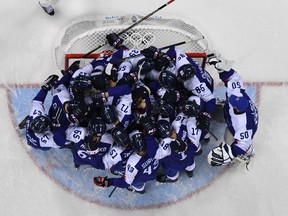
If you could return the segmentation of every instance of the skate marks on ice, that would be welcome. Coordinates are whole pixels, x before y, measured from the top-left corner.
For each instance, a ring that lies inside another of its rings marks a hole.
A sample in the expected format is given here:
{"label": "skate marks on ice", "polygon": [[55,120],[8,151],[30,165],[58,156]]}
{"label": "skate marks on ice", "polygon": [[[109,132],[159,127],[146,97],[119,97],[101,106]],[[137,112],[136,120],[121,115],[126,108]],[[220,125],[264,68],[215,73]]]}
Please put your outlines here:
{"label": "skate marks on ice", "polygon": [[[230,167],[211,167],[207,162],[207,155],[211,149],[219,144],[212,136],[209,143],[202,143],[203,154],[195,157],[196,166],[193,178],[188,178],[185,172],[182,172],[177,182],[167,184],[154,181],[147,182],[146,193],[143,195],[131,192],[125,189],[117,188],[111,197],[108,197],[114,187],[106,188],[100,188],[93,185],[93,176],[104,176],[115,177],[108,171],[97,170],[87,166],[82,166],[78,169],[75,169],[72,154],[69,149],[52,149],[48,151],[35,150],[26,144],[25,134],[25,130],[19,130],[21,144],[34,162],[37,167],[54,182],[59,185],[65,190],[80,198],[92,203],[115,208],[132,209],[157,208],[175,203],[188,198],[212,184],[214,180],[220,177]],[[29,113],[31,106],[31,101],[40,88],[35,85],[28,85],[26,86],[16,86],[7,88],[12,121],[16,125]],[[224,123],[212,121],[210,130],[221,140],[224,133],[225,127]],[[252,84],[247,87],[247,92],[251,97],[257,103],[259,92],[259,84]],[[215,93],[216,97],[224,99],[225,95],[225,87],[215,86]],[[44,104],[47,112],[52,98],[49,93]]]}

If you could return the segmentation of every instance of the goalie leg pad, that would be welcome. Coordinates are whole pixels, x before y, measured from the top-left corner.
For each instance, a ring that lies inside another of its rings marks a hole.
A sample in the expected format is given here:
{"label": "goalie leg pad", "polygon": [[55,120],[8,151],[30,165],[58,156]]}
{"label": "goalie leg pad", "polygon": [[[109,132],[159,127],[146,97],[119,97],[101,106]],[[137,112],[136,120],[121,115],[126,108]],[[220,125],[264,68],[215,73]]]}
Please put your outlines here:
{"label": "goalie leg pad", "polygon": [[208,163],[212,166],[217,166],[226,165],[232,162],[234,159],[235,158],[233,154],[232,153],[231,146],[224,143],[221,143],[219,146],[211,150],[207,157],[207,159]]}

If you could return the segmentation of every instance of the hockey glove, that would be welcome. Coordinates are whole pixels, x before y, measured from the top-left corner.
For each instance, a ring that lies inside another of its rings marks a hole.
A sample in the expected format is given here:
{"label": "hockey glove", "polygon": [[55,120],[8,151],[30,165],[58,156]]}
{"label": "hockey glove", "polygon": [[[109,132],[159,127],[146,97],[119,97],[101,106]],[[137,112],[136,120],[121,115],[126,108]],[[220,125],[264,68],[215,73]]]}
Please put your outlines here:
{"label": "hockey glove", "polygon": [[119,49],[123,42],[123,38],[122,40],[116,33],[110,33],[112,34],[108,34],[106,37],[107,40],[110,45],[116,49]]}
{"label": "hockey glove", "polygon": [[176,90],[167,90],[164,94],[162,98],[163,100],[174,104],[175,103],[179,102],[179,101],[181,97],[180,92]]}
{"label": "hockey glove", "polygon": [[123,85],[125,84],[129,86],[130,87],[132,87],[135,83],[137,81],[137,77],[136,76],[134,73],[130,73],[128,74],[124,74],[124,75],[117,83],[117,85]]}
{"label": "hockey glove", "polygon": [[93,96],[93,103],[95,100],[96,104],[98,102],[102,102],[100,101],[104,102],[102,103],[107,102],[107,100],[105,96],[105,92],[96,92]]}
{"label": "hockey glove", "polygon": [[70,121],[74,123],[78,123],[83,121],[85,120],[85,116],[87,116],[90,110],[90,107],[84,103],[81,103],[69,116]]}
{"label": "hockey glove", "polygon": [[108,177],[106,176],[107,177],[97,176],[99,177],[94,177],[93,181],[96,186],[101,187],[109,187],[111,186],[111,182],[110,182]]}
{"label": "hockey glove", "polygon": [[148,116],[143,116],[145,117],[140,117],[139,122],[143,127],[145,131],[144,130],[144,134],[152,135],[155,134],[157,129],[156,126],[154,119],[152,119],[152,118]]}
{"label": "hockey glove", "polygon": [[231,146],[224,143],[221,143],[219,146],[211,150],[207,157],[207,159],[208,163],[212,166],[218,166],[225,165],[232,162],[234,159],[235,158],[233,154],[232,153]]}
{"label": "hockey glove", "polygon": [[56,75],[51,75],[41,84],[41,88],[47,91],[47,92],[51,90],[58,81],[58,78],[60,78]]}
{"label": "hockey glove", "polygon": [[157,48],[153,46],[150,46],[150,47],[143,49],[141,52],[145,57],[150,58],[155,60],[156,59],[160,59],[163,55],[163,53]]}
{"label": "hockey glove", "polygon": [[171,58],[169,56],[165,55],[162,56],[162,58],[161,56],[159,60],[158,58],[155,62],[155,70],[160,71],[158,72],[165,70],[170,64]]}
{"label": "hockey glove", "polygon": [[198,117],[198,125],[197,125],[199,129],[204,130],[209,130],[210,126],[210,124],[211,114],[206,112],[202,112]]}

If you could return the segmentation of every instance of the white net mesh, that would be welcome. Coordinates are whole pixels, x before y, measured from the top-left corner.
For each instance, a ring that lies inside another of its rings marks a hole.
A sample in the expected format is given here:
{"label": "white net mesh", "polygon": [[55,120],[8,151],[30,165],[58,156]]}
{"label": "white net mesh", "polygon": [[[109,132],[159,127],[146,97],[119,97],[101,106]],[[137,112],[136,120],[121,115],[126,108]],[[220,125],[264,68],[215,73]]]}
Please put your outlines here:
{"label": "white net mesh", "polygon": [[[124,44],[129,48],[143,49],[151,45],[155,46],[159,48],[180,42],[188,42],[178,47],[187,53],[202,53],[206,51],[208,47],[208,43],[201,33],[196,28],[177,19],[167,19],[156,17],[151,17],[136,25],[128,31],[119,36],[124,39]],[[59,69],[63,69],[65,62],[65,54],[86,54],[100,45],[105,44],[106,40],[106,35],[113,32],[117,33],[121,32],[133,24],[133,21],[140,21],[144,16],[134,15],[127,15],[125,16],[107,16],[105,17],[93,16],[81,18],[76,20],[71,24],[66,27],[56,47],[55,52],[56,64]],[[99,53],[111,49],[110,45],[106,44],[94,52]]]}

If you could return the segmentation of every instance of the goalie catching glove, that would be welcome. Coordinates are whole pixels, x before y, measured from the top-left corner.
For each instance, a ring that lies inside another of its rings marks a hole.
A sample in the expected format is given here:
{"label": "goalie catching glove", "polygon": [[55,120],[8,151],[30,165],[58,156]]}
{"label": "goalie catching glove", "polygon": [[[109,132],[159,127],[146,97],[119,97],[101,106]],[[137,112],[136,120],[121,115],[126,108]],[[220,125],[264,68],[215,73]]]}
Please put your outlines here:
{"label": "goalie catching glove", "polygon": [[109,187],[111,186],[111,182],[110,182],[108,177],[107,176],[105,177],[97,176],[99,177],[94,177],[93,181],[96,186],[101,187]]}
{"label": "goalie catching glove", "polygon": [[231,70],[233,62],[233,61],[226,60],[221,54],[215,51],[211,51],[208,55],[207,53],[208,60],[209,61],[207,61],[209,65],[213,65],[218,71],[220,73],[224,71],[228,71]]}
{"label": "goalie catching glove", "polygon": [[217,166],[226,165],[232,162],[234,159],[235,158],[233,154],[232,155],[232,150],[230,145],[223,143],[222,142],[219,146],[211,150],[207,157],[207,159],[208,163],[212,166]]}

